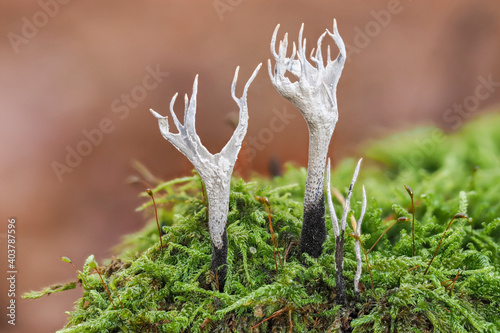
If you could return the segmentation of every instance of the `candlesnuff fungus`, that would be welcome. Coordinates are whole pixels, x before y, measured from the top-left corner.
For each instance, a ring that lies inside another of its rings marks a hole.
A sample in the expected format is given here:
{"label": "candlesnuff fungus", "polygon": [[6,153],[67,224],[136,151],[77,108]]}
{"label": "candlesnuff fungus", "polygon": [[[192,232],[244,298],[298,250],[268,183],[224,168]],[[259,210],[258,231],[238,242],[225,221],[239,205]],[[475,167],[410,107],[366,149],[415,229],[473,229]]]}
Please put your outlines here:
{"label": "candlesnuff fungus", "polygon": [[[280,43],[278,54],[275,50],[276,38],[279,25],[275,29],[271,42],[271,52],[276,62],[273,71],[270,59],[268,64],[269,73],[272,82],[277,91],[299,109],[306,121],[309,129],[309,148],[308,171],[305,190],[303,224],[300,241],[300,250],[314,257],[319,257],[322,251],[322,245],[326,238],[324,191],[324,173],[329,144],[338,118],[338,113],[336,97],[336,89],[346,58],[346,52],[344,44],[337,30],[336,22],[334,19],[333,33],[327,31],[318,38],[316,53],[312,50],[310,58],[315,65],[311,65],[306,56],[306,39],[302,40],[303,30],[303,24],[300,30],[297,50],[294,42],[292,54],[288,59],[286,55],[288,43],[286,34]],[[330,58],[330,48],[328,48],[326,68],[324,64],[321,48],[322,41],[327,33],[334,41],[339,49],[339,54],[333,62]],[[284,75],[287,71],[299,79],[293,83]]]}
{"label": "candlesnuff fungus", "polygon": [[164,117],[152,110],[151,111],[157,118],[162,135],[190,160],[205,184],[208,199],[209,217],[208,225],[212,243],[212,251],[211,270],[215,273],[218,283],[219,291],[223,292],[227,270],[227,258],[228,244],[226,228],[227,218],[229,208],[230,182],[233,169],[244,138],[246,134],[248,125],[247,91],[262,65],[259,64],[246,84],[241,98],[236,98],[235,89],[238,76],[239,66],[236,69],[231,89],[231,95],[240,108],[238,125],[231,138],[220,153],[212,154],[203,146],[195,129],[195,123],[196,103],[198,76],[194,79],[193,92],[189,101],[186,93],[185,98],[185,104],[184,125],[180,124],[173,110],[173,106],[177,96],[177,92],[173,97],[170,104],[170,112],[179,133],[175,134],[169,131],[168,117]]}
{"label": "candlesnuff fungus", "polygon": [[[333,204],[332,200],[330,182],[330,158],[328,160],[326,176],[327,180],[327,194],[328,202],[335,238],[335,254],[336,276],[336,286],[339,304],[345,304],[346,299],[345,290],[345,284],[343,276],[344,249],[346,221],[350,210],[350,200],[353,189],[358,176],[362,159],[359,160],[355,169],[345,202],[342,215],[339,223]],[[359,239],[361,235],[361,227],[365,212],[367,203],[365,190],[363,185],[363,200],[361,212],[359,219],[353,226],[354,234],[357,238],[355,242],[355,253],[357,261],[357,269],[355,274],[354,285],[356,296],[359,296],[359,280],[361,275],[362,263]]]}

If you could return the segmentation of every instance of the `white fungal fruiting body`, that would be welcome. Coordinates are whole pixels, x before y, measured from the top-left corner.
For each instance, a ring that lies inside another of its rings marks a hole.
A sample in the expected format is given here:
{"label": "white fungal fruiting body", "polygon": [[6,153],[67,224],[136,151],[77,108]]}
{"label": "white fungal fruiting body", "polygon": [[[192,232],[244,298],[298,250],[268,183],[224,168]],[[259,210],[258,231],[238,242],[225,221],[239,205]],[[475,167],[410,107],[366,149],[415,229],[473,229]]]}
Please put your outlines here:
{"label": "white fungal fruiting body", "polygon": [[[359,283],[362,271],[362,261],[360,245],[360,241],[356,239],[354,249],[357,262],[357,268],[355,273],[354,282],[354,288],[356,297],[359,297],[360,290],[359,287]],[[363,220],[366,210],[367,199],[366,198],[366,192],[363,184],[363,200],[361,213],[356,225],[356,229],[355,232],[356,236],[361,237],[361,228]]]}
{"label": "white fungal fruiting body", "polygon": [[[330,158],[328,160],[326,176],[327,180],[327,197],[330,214],[332,222],[332,227],[334,231],[336,247],[335,248],[335,257],[337,278],[336,276],[337,291],[340,303],[345,303],[345,286],[343,276],[343,266],[345,231],[348,214],[350,210],[350,201],[352,192],[359,173],[359,171],[362,159],[359,160],[355,169],[348,193],[344,204],[343,211],[340,221],[338,219],[333,205],[331,192],[330,177],[331,172],[330,163]],[[354,287],[357,295],[359,294],[359,287],[358,285],[362,270],[362,264],[360,244],[357,239],[355,242],[355,253],[357,261],[357,269],[355,275]],[[357,237],[361,237],[361,227],[366,209],[367,202],[365,189],[363,185],[363,199],[361,213],[359,219],[356,223],[353,223],[354,233]]]}
{"label": "white fungal fruiting body", "polygon": [[[173,96],[170,105],[170,112],[178,133],[172,133],[169,129],[168,118],[164,117],[152,110],[153,115],[158,119],[160,130],[164,138],[170,142],[190,160],[205,184],[208,199],[209,213],[209,230],[213,246],[227,255],[227,244],[226,225],[229,206],[230,186],[231,177],[235,163],[248,127],[247,93],[249,86],[259,71],[261,64],[259,64],[246,84],[241,98],[236,98],[235,91],[239,68],[236,69],[231,89],[232,97],[239,107],[239,123],[231,138],[220,153],[212,154],[203,146],[196,132],[195,125],[196,103],[198,76],[194,79],[193,90],[190,100],[185,94],[185,102],[184,125],[180,123],[173,109],[177,94]],[[218,258],[223,259],[215,262],[225,264],[226,258]]]}
{"label": "white fungal fruiting body", "polygon": [[[317,42],[316,52],[312,50],[310,58],[314,66],[307,60],[306,51],[306,40],[302,38],[303,32],[303,24],[300,30],[297,49],[294,42],[291,57],[286,56],[288,44],[287,33],[280,43],[278,53],[275,51],[276,37],[279,25],[275,29],[271,43],[271,52],[276,62],[273,70],[270,59],[268,68],[272,83],[279,93],[297,107],[305,119],[309,129],[309,158],[304,203],[304,216],[301,237],[301,250],[314,257],[318,257],[322,250],[321,246],[326,237],[326,228],[324,218],[324,176],[326,159],[331,138],[338,119],[338,110],[336,98],[336,90],[346,58],[346,50],[342,39],[338,33],[336,22],[334,19],[333,33],[327,31],[320,36]],[[327,34],[331,37],[339,49],[339,54],[333,62],[330,58],[330,48],[328,48],[325,67],[321,48],[323,39]],[[293,83],[285,75],[287,71],[299,79]]]}

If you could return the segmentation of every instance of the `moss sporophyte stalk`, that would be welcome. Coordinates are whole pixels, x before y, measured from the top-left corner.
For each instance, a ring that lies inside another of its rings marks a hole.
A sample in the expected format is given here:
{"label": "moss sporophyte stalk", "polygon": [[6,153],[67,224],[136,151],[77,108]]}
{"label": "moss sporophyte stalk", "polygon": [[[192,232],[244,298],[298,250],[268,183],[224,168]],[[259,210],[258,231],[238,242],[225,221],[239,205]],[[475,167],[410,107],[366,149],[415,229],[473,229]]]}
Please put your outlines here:
{"label": "moss sporophyte stalk", "polygon": [[[313,49],[310,58],[314,66],[308,61],[306,54],[306,40],[302,38],[304,25],[300,29],[297,49],[294,42],[291,56],[287,58],[288,37],[287,33],[280,43],[278,54],[275,49],[276,37],[279,25],[275,29],[271,43],[271,52],[276,62],[273,71],[270,59],[268,63],[269,75],[274,86],[279,93],[293,104],[300,111],[307,123],[309,131],[309,148],[308,171],[304,199],[304,205],[303,224],[300,239],[300,247],[301,251],[313,257],[319,257],[322,251],[322,245],[326,238],[324,195],[324,176],[329,144],[336,124],[338,120],[338,110],[336,96],[336,88],[342,72],[346,58],[346,52],[344,43],[338,32],[335,19],[332,33],[327,30],[319,37],[315,54]],[[327,65],[324,65],[322,50],[322,41],[327,34],[331,37],[339,49],[339,53],[336,59],[332,62],[329,47],[326,59]],[[292,82],[285,76],[287,72],[296,77],[298,81]]]}
{"label": "moss sporophyte stalk", "polygon": [[[271,79],[278,92],[297,106],[308,124],[310,133],[308,169],[287,165],[284,175],[270,179],[255,175],[247,182],[231,174],[248,127],[247,92],[260,67],[256,68],[244,87],[242,97],[236,98],[237,69],[230,92],[240,109],[239,122],[232,137],[220,153],[210,154],[201,143],[195,129],[197,76],[190,99],[185,96],[185,117],[182,125],[173,112],[175,94],[170,105],[171,116],[179,133],[170,133],[168,119],[154,112],[162,135],[192,162],[196,170],[191,176],[163,182],[152,176],[137,181],[151,184],[150,189],[140,194],[146,201],[138,209],[152,216],[141,231],[126,236],[113,258],[99,264],[91,254],[81,269],[68,258],[62,257],[76,272],[75,281],[51,286],[37,292],[25,293],[24,298],[33,298],[80,287],[83,295],[68,314],[68,322],[61,332],[500,332],[500,131],[500,116],[492,115],[468,124],[458,132],[448,135],[435,128],[423,128],[404,132],[373,143],[364,151],[363,164],[350,159],[339,161],[332,172],[326,153],[338,116],[335,92],[345,60],[345,47],[334,23],[333,33],[327,32],[320,37],[309,63],[301,28],[298,47],[287,57],[287,35],[280,44],[279,53],[275,52],[276,30],[272,38],[272,54],[277,64],[269,67]],[[336,60],[323,64],[320,45],[327,33],[340,50]],[[421,141],[438,132],[441,140],[425,152],[425,158],[417,160],[409,158]],[[287,71],[299,79],[293,83],[284,75]],[[325,215],[325,195],[331,214]],[[360,190],[354,186],[356,181],[363,184]]]}

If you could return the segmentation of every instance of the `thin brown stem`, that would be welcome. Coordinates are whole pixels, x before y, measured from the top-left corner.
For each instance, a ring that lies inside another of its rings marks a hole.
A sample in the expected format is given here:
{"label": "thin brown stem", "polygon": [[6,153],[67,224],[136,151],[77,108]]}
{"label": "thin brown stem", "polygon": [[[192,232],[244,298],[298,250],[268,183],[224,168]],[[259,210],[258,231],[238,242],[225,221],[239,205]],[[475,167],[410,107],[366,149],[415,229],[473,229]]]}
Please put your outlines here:
{"label": "thin brown stem", "polygon": [[85,284],[89,285],[85,279],[83,275],[76,267],[72,261],[67,257],[61,257],[61,260],[65,262],[70,263],[73,267],[77,274],[77,276],[80,276],[81,274],[82,281],[86,283]]}
{"label": "thin brown stem", "polygon": [[152,199],[155,212],[156,221],[158,229],[159,236],[160,242],[160,248],[163,255],[163,245],[162,240],[161,229],[159,223],[158,217],[157,208],[154,197],[153,192],[149,189],[145,190]]}
{"label": "thin brown stem", "polygon": [[270,228],[274,242],[274,246],[276,247],[277,256],[280,263],[281,268],[283,269],[283,263],[281,259],[281,254],[280,256],[279,249],[277,239],[274,232],[272,225],[271,210],[270,206],[268,206],[267,209],[268,217]]}
{"label": "thin brown stem", "polygon": [[453,280],[452,285],[451,283],[451,288],[449,293],[450,295],[451,296],[455,285],[460,275],[460,268],[459,268],[455,277]]}
{"label": "thin brown stem", "polygon": [[[278,259],[283,270],[283,263],[280,255],[277,241],[272,224],[271,211],[271,207],[267,197],[255,196],[256,200],[257,200],[262,204],[263,204],[267,214],[268,214],[268,219],[270,228],[271,238],[273,246],[273,252],[276,268],[276,270],[278,270],[278,266],[276,258],[276,252],[277,252]],[[276,251],[275,250],[276,247]]]}
{"label": "thin brown stem", "polygon": [[[96,271],[98,274],[111,302],[111,303],[113,307],[115,311],[116,309],[116,307],[112,299],[111,293],[110,292],[96,264],[94,264],[93,267]],[[123,305],[117,293],[117,297],[121,306],[123,310],[125,310]],[[125,326],[121,317],[118,314],[118,318],[119,318],[122,325],[123,326]],[[132,323],[130,319],[129,318],[129,322],[132,326]]]}
{"label": "thin brown stem", "polygon": [[406,217],[400,217],[383,232],[377,240],[372,246],[367,253],[370,253],[371,251],[379,241],[386,233],[388,230],[398,222],[403,221],[408,221],[410,220]]}
{"label": "thin brown stem", "polygon": [[371,280],[372,289],[374,293],[376,299],[378,299],[378,297],[374,287],[373,279],[371,270],[366,250],[364,246],[364,242],[360,239],[360,237],[352,233],[348,235],[350,236],[358,241],[359,241],[360,244],[362,249],[365,256],[367,267]]}
{"label": "thin brown stem", "polygon": [[446,289],[453,283],[453,279],[449,279],[447,280],[442,282],[441,285],[445,287]]}
{"label": "thin brown stem", "polygon": [[124,306],[120,298],[116,289],[115,287],[114,291],[116,295],[122,309],[125,310]]}
{"label": "thin brown stem", "polygon": [[432,258],[431,259],[424,273],[425,276],[427,273],[438,251],[445,236],[453,221],[458,218],[467,218],[467,216],[463,214],[456,214],[450,221],[443,235],[440,240]]}

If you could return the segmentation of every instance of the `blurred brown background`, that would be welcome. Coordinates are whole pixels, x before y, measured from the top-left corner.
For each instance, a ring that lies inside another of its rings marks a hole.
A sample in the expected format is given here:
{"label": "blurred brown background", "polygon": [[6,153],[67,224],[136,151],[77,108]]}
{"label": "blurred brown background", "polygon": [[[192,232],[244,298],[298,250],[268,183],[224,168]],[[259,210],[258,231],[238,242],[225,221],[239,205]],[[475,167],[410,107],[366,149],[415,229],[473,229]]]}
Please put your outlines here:
{"label": "blurred brown background", "polygon": [[[248,95],[250,118],[247,141],[254,157],[249,163],[252,170],[267,174],[270,160],[294,161],[305,166],[307,159],[307,127],[298,112],[273,89],[267,73],[270,38],[277,23],[281,24],[279,39],[288,31],[290,40],[296,40],[301,22],[305,23],[305,35],[310,49],[325,29],[332,29],[332,19],[336,18],[349,55],[338,89],[340,117],[330,150],[335,159],[358,153],[362,142],[417,125],[432,123],[453,131],[465,121],[500,101],[500,2],[494,0],[470,1],[443,1],[436,4],[413,1],[269,1],[218,0],[212,1],[95,1],[41,0],[34,2],[8,0],[0,3],[0,110],[1,182],[0,201],[2,217],[0,270],[6,276],[6,227],[9,216],[17,218],[17,324],[13,329],[2,314],[0,332],[52,332],[64,325],[64,313],[81,294],[80,289],[32,301],[20,300],[21,292],[76,278],[73,269],[59,258],[68,255],[79,268],[88,254],[95,254],[99,261],[111,255],[110,248],[119,242],[121,236],[141,228],[145,218],[134,210],[144,200],[136,197],[145,187],[128,185],[125,179],[136,171],[130,166],[133,159],[140,161],[158,177],[168,179],[189,173],[191,168],[186,158],[161,137],[156,120],[147,110],[151,107],[166,116],[171,96],[176,92],[191,94],[193,78],[199,73],[197,128],[203,143],[213,152],[219,151],[233,132],[227,116],[238,109],[229,94],[235,66],[241,66],[237,96],[258,63],[265,62]],[[0,301],[4,313],[7,302],[6,279],[2,277]],[[177,114],[182,117],[183,103],[181,97],[176,104]],[[71,150],[82,151],[83,156],[66,158]]]}

